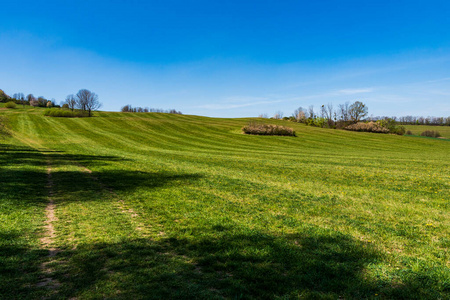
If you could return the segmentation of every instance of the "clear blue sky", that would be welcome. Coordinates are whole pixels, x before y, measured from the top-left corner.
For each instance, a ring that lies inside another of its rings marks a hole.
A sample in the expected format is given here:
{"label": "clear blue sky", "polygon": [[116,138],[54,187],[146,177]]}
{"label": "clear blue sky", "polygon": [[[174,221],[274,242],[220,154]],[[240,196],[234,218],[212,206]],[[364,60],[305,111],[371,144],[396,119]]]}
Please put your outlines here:
{"label": "clear blue sky", "polygon": [[336,104],[358,100],[366,102],[372,115],[419,115],[450,116],[450,1],[385,1],[381,0],[335,1],[170,1],[35,1],[1,1],[0,30],[0,88],[11,95],[17,92],[61,100],[82,88],[90,89],[98,94],[104,110],[116,111],[126,104],[168,109],[174,108],[188,114],[224,117],[256,116],[262,113],[272,115],[278,110],[289,116],[297,107],[332,103]]}

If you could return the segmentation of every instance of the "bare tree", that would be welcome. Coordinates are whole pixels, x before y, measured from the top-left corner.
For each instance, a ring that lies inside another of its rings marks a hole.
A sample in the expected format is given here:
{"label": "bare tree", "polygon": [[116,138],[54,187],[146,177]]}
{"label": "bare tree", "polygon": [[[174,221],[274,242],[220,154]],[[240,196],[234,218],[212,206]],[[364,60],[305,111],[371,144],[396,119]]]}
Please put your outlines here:
{"label": "bare tree", "polygon": [[102,104],[98,101],[98,95],[86,89],[81,89],[76,95],[77,106],[84,111],[88,111],[89,118],[90,116],[91,118],[92,111],[97,109],[101,107]]}
{"label": "bare tree", "polygon": [[13,94],[12,98],[17,99],[15,100],[20,101],[20,102],[24,107],[25,102],[24,104],[24,94],[22,93],[17,93]]}
{"label": "bare tree", "polygon": [[349,102],[345,102],[344,104],[339,104],[339,115],[340,119],[346,122],[349,121]]}
{"label": "bare tree", "polygon": [[352,121],[356,123],[357,122],[358,122],[364,117],[368,114],[368,109],[365,105],[365,104],[359,101],[357,101],[355,102],[349,106],[349,116]]}
{"label": "bare tree", "polygon": [[273,117],[275,119],[282,119],[283,117],[283,112],[279,111],[277,111]]}
{"label": "bare tree", "polygon": [[330,129],[333,125],[333,111],[334,113],[333,105],[332,103],[328,103],[325,108],[325,115],[328,123],[328,127],[330,127]]}
{"label": "bare tree", "polygon": [[314,118],[315,115],[314,110],[314,106],[312,105],[310,105],[308,109],[308,118]]}
{"label": "bare tree", "polygon": [[65,102],[71,110],[72,112],[77,104],[77,102],[75,96],[73,94],[66,96]]}
{"label": "bare tree", "polygon": [[306,116],[306,110],[301,107],[298,108],[294,111],[293,116],[298,122],[303,122]]}

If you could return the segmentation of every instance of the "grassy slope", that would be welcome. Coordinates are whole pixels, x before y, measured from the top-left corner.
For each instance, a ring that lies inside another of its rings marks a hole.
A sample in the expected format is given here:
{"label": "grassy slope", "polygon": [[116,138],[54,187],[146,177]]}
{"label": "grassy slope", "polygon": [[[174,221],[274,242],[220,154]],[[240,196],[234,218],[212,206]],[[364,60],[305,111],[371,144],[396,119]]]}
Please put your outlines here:
{"label": "grassy slope", "polygon": [[[239,132],[248,119],[216,119],[184,115],[97,113],[95,118],[67,119],[42,117],[42,109],[17,109],[0,112],[7,117],[12,136],[0,142],[1,249],[0,292],[25,298],[42,296],[92,298],[109,297],[138,298],[187,297],[215,298],[226,297],[343,297],[352,298],[392,297],[445,298],[450,294],[449,250],[450,145],[447,141],[320,129],[289,123],[297,132],[298,137],[245,136]],[[52,167],[53,191],[57,214],[55,246],[62,249],[50,266],[61,285],[52,292],[34,285],[44,276],[38,266],[48,259],[39,245],[48,193],[46,169]]]}

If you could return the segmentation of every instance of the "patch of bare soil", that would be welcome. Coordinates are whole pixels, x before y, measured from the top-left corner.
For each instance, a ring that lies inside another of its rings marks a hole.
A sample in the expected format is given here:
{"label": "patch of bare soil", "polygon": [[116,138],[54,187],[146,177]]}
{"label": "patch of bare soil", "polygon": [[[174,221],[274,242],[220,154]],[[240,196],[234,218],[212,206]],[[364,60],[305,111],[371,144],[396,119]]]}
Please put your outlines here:
{"label": "patch of bare soil", "polygon": [[48,162],[47,172],[49,195],[49,199],[48,203],[46,207],[45,235],[41,238],[41,242],[43,249],[48,249],[48,253],[47,257],[50,260],[40,265],[42,272],[47,275],[36,285],[39,287],[47,287],[53,289],[57,288],[59,286],[59,282],[51,277],[52,269],[48,266],[52,262],[52,258],[56,256],[59,251],[57,248],[53,247],[53,242],[56,234],[54,229],[53,222],[57,221],[57,217],[55,215],[55,204],[53,198],[53,190],[52,169],[50,163]]}

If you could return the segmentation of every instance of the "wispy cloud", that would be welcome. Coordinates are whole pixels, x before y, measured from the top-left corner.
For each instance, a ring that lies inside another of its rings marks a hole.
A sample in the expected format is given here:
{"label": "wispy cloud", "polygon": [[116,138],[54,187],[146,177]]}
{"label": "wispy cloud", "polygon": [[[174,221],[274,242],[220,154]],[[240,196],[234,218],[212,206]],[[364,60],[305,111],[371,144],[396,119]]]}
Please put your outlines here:
{"label": "wispy cloud", "polygon": [[373,92],[375,90],[372,88],[361,88],[357,89],[342,89],[337,91],[338,94],[347,95],[351,95],[365,93]]}

